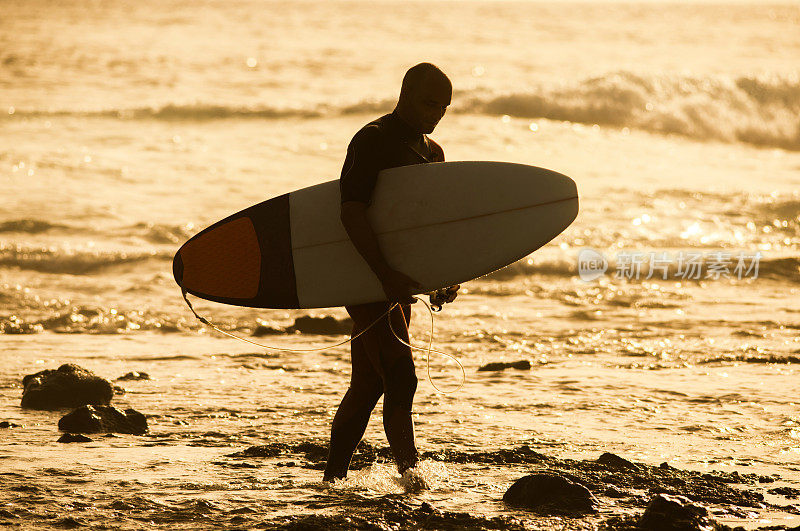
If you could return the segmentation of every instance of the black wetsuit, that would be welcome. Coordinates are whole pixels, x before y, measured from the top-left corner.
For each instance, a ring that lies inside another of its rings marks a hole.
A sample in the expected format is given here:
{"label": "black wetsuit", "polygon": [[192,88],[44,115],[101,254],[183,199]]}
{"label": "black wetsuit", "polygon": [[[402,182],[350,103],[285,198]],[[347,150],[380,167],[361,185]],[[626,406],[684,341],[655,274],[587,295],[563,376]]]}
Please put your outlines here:
{"label": "black wetsuit", "polygon": [[[354,451],[366,428],[372,411],[381,395],[384,395],[383,415],[385,432],[400,473],[416,464],[418,460],[411,415],[413,398],[417,384],[411,349],[397,340],[391,330],[408,343],[408,326],[411,315],[410,305],[401,305],[350,344],[352,369],[350,386],[339,407],[333,421],[329,454],[324,476],[326,480],[345,477]],[[393,112],[369,123],[356,134],[349,145],[340,180],[341,202],[358,201],[369,205],[378,174],[382,169],[444,160],[444,154],[440,146],[414,130]],[[388,301],[345,307],[354,322],[353,335],[358,334],[390,308]],[[391,328],[387,317],[391,317]]]}

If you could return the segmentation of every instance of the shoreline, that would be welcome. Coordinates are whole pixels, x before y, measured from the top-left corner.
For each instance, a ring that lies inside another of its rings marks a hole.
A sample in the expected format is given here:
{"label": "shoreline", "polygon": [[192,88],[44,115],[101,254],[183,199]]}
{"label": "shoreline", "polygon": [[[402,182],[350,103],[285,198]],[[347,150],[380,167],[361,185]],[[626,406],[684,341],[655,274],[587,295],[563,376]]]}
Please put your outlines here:
{"label": "shoreline", "polygon": [[[191,461],[199,471],[212,466],[241,479],[266,476],[268,483],[283,483],[296,494],[289,500],[278,491],[256,485],[206,484],[181,483],[181,492],[153,497],[153,484],[130,477],[116,482],[119,492],[89,495],[92,481],[76,471],[45,469],[58,482],[87,487],[86,493],[68,501],[69,516],[65,516],[56,485],[36,484],[29,475],[9,470],[3,473],[6,493],[16,492],[15,501],[6,499],[0,514],[0,524],[28,528],[40,526],[110,528],[105,522],[118,519],[115,529],[213,527],[217,528],[302,529],[579,529],[634,530],[638,521],[656,495],[685,496],[686,501],[704,508],[714,530],[781,530],[800,525],[800,489],[788,486],[781,476],[719,471],[701,472],[675,468],[666,463],[656,466],[631,461],[607,452],[598,458],[581,460],[552,457],[526,445],[489,451],[462,451],[444,448],[420,453],[423,468],[465,473],[477,481],[493,474],[516,478],[535,473],[556,475],[587,488],[598,501],[595,512],[534,512],[507,507],[501,497],[510,483],[495,484],[491,494],[471,504],[469,514],[446,506],[448,493],[471,488],[463,482],[445,480],[428,491],[404,493],[393,470],[389,448],[362,440],[354,456],[349,479],[329,487],[321,482],[321,470],[327,457],[327,441],[312,439],[294,443],[280,442],[251,446],[232,452],[211,444],[220,454],[205,453],[205,459]],[[159,432],[135,438],[141,446],[172,446]],[[96,436],[95,445],[122,442],[120,436]],[[389,493],[381,482],[395,482],[395,489]],[[217,489],[223,497],[207,499]],[[194,474],[182,478],[191,482]],[[243,495],[249,490],[249,502]]]}

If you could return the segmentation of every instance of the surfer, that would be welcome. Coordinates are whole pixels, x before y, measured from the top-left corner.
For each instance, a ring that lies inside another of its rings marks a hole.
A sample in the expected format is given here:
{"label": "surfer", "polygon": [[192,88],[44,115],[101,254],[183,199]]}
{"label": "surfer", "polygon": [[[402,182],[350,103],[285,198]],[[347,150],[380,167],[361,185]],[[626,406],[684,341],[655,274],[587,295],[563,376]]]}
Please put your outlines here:
{"label": "surfer", "polygon": [[[413,470],[419,459],[414,437],[412,404],[417,382],[411,349],[396,339],[394,333],[408,343],[408,326],[411,316],[412,293],[422,288],[418,282],[390,266],[383,255],[367,215],[378,173],[384,169],[415,164],[444,161],[444,152],[438,144],[426,136],[433,131],[451,102],[453,84],[440,69],[429,63],[421,63],[408,70],[403,79],[399,99],[394,111],[369,123],[356,133],[348,147],[340,180],[341,200],[341,221],[354,245],[380,281],[388,301],[345,307],[353,322],[354,336],[374,322],[396,302],[400,305],[351,343],[351,383],[333,419],[329,454],[323,480],[327,482],[346,477],[352,456],[365,431],[371,414],[380,397],[384,395],[383,411],[384,429],[399,472],[412,483],[420,484],[421,478],[415,478]],[[443,303],[455,299],[458,285],[444,291]]]}

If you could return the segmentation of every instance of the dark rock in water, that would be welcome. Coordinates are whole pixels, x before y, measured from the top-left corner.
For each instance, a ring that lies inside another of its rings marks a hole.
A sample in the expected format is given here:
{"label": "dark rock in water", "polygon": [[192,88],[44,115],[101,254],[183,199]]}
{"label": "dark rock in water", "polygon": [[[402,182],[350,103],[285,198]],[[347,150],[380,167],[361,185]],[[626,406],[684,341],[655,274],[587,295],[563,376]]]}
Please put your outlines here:
{"label": "dark rock in water", "polygon": [[555,474],[533,474],[519,479],[507,490],[503,497],[503,501],[509,505],[547,514],[570,514],[594,512],[598,501],[587,488]]}
{"label": "dark rock in water", "polygon": [[260,325],[255,328],[252,335],[256,337],[260,337],[268,335],[276,335],[285,333],[283,329],[264,325]]}
{"label": "dark rock in water", "polygon": [[64,364],[56,370],[49,369],[23,377],[23,394],[21,406],[25,408],[48,410],[82,406],[87,404],[108,405],[113,395],[112,383],[74,364]]}
{"label": "dark rock in water", "polygon": [[150,380],[151,378],[148,373],[142,372],[133,371],[127,373],[124,375],[117,378],[116,381],[131,381],[146,380]]}
{"label": "dark rock in water", "polygon": [[517,448],[505,449],[501,449],[485,452],[466,452],[448,449],[434,452],[423,452],[422,457],[444,462],[449,462],[462,464],[466,463],[505,464],[528,464],[541,463],[550,460],[551,458],[530,448],[528,445],[523,445]]}
{"label": "dark rock in water", "polygon": [[477,371],[500,371],[504,370],[508,368],[512,368],[520,370],[531,370],[531,365],[530,361],[526,360],[520,360],[515,362],[497,362],[489,363],[480,367]]}
{"label": "dark rock in water", "polygon": [[[771,494],[781,495],[789,499],[792,499],[800,497],[800,489],[784,486],[786,487],[779,487],[773,488],[767,491]],[[2,423],[0,423],[0,427],[2,427]]]}
{"label": "dark rock in water", "polygon": [[79,433],[117,433],[140,434],[147,432],[148,428],[145,416],[139,412],[130,408],[123,411],[117,408],[109,406],[97,406],[85,405],[71,412],[60,419],[58,425],[60,431]]}
{"label": "dark rock in water", "polygon": [[284,331],[291,333],[295,332],[322,335],[334,335],[349,334],[352,330],[353,322],[348,318],[339,320],[331,316],[318,317],[308,316],[302,316],[295,319],[295,323]]}
{"label": "dark rock in water", "polygon": [[638,522],[639,527],[652,531],[703,531],[713,528],[713,523],[708,517],[708,512],[704,507],[694,504],[686,496],[659,494],[650,500],[644,513]]}
{"label": "dark rock in water", "polygon": [[620,490],[612,485],[610,485],[604,490],[603,495],[613,498],[620,498],[629,497],[631,493]]}
{"label": "dark rock in water", "polygon": [[60,519],[53,522],[52,525],[59,528],[71,529],[79,527],[85,527],[87,524],[81,520],[73,517],[66,517],[61,519]]}
{"label": "dark rock in water", "polygon": [[0,422],[0,428],[14,428],[23,427],[22,425],[14,423],[7,421],[4,421]]}
{"label": "dark rock in water", "polygon": [[290,326],[282,328],[264,325],[260,325],[255,328],[252,335],[257,337],[290,333],[301,333],[323,335],[337,335],[350,334],[352,330],[352,320],[348,318],[339,320],[332,316],[315,317],[313,316],[302,316],[295,319],[295,322]]}
{"label": "dark rock in water", "polygon": [[606,452],[601,455],[598,459],[597,462],[603,464],[611,468],[622,469],[629,469],[638,470],[639,466],[629,461],[614,454]]}
{"label": "dark rock in water", "polygon": [[78,434],[69,433],[65,433],[56,441],[61,443],[84,442],[92,442],[92,439],[84,435]]}

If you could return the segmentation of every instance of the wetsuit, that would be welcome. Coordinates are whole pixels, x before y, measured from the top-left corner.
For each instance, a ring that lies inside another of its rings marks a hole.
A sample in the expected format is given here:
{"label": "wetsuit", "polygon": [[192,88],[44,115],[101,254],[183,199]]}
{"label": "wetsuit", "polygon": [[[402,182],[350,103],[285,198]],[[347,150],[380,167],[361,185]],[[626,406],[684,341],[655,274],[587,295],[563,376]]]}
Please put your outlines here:
{"label": "wetsuit", "polygon": [[[372,411],[381,395],[384,395],[383,413],[385,433],[400,473],[416,464],[418,460],[411,415],[413,398],[417,384],[411,349],[397,340],[391,330],[408,343],[408,326],[411,315],[410,305],[401,305],[351,343],[351,382],[333,420],[329,456],[324,475],[325,480],[345,477],[354,451],[365,431]],[[358,201],[369,205],[378,173],[383,169],[422,163],[444,161],[444,153],[440,146],[420,133],[416,132],[393,112],[371,122],[357,132],[349,145],[340,180],[341,202]],[[387,301],[345,307],[354,322],[352,334],[356,335],[389,309]]]}

